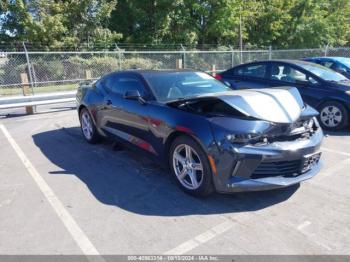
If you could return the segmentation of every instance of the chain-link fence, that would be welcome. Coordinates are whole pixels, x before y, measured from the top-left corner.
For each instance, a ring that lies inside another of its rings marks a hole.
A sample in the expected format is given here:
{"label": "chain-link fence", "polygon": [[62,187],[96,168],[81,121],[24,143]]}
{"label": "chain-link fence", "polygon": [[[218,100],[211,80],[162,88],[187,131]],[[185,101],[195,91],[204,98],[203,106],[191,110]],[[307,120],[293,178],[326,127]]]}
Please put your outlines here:
{"label": "chain-link fence", "polygon": [[165,51],[126,51],[120,49],[116,51],[76,52],[0,52],[0,95],[16,95],[23,94],[24,90],[23,86],[29,86],[30,93],[52,92],[76,89],[78,83],[87,79],[95,79],[107,73],[118,70],[133,69],[137,68],[144,69],[165,69],[188,68],[200,70],[209,72],[213,70],[220,71],[225,70],[241,63],[245,63],[250,61],[274,59],[298,59],[306,57],[321,56],[341,56],[350,57],[350,48],[330,48],[326,47],[317,49],[272,50],[272,49],[257,50],[201,51],[195,50]]}

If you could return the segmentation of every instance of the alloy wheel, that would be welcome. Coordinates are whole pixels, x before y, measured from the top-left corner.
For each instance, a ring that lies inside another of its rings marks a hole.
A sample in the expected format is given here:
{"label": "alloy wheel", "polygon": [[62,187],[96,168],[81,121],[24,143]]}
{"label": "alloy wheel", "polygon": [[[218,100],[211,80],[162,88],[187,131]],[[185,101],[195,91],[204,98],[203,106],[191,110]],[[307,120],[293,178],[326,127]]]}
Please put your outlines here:
{"label": "alloy wheel", "polygon": [[88,112],[86,110],[82,113],[81,118],[81,124],[82,130],[84,135],[87,140],[91,140],[93,136],[93,126],[91,118]]}
{"label": "alloy wheel", "polygon": [[182,185],[188,189],[194,190],[200,187],[203,181],[203,166],[199,157],[197,153],[191,146],[184,144],[179,144],[175,149],[173,153],[173,167],[177,178]]}
{"label": "alloy wheel", "polygon": [[322,122],[324,126],[332,128],[336,127],[341,123],[343,116],[341,111],[338,107],[331,105],[330,105],[323,108],[320,113],[320,119]]}

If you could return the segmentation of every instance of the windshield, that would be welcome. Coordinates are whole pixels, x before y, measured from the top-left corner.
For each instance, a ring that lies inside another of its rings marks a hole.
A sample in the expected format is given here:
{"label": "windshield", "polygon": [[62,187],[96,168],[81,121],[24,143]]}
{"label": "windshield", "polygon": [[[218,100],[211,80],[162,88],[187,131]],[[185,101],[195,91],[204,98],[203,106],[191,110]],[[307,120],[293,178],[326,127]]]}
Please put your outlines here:
{"label": "windshield", "polygon": [[144,78],[148,83],[154,94],[157,100],[163,102],[175,100],[180,99],[185,99],[207,94],[214,93],[230,91],[231,89],[222,83],[205,73],[201,72],[148,72],[143,74]]}
{"label": "windshield", "polygon": [[328,81],[334,81],[336,82],[349,80],[347,78],[340,74],[326,67],[316,64],[308,64],[300,63],[299,66],[312,73],[316,75],[322,79]]}
{"label": "windshield", "polygon": [[350,58],[338,58],[337,60],[341,63],[350,68]]}

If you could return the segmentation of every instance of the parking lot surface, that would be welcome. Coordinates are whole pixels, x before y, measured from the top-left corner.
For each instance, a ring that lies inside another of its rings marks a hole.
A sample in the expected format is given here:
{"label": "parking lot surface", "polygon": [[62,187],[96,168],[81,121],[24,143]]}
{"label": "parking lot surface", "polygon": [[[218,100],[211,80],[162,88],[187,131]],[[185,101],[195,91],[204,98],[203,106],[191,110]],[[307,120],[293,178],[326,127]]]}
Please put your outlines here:
{"label": "parking lot surface", "polygon": [[7,254],[350,254],[350,131],[329,134],[323,141],[323,168],[321,173],[300,185],[281,190],[227,195],[216,194],[206,199],[193,198],[179,190],[168,171],[145,157],[126,149],[114,151],[111,141],[92,146],[84,141],[79,128],[77,113],[69,107],[53,106],[45,108],[44,113],[29,116],[21,115],[6,118],[3,112],[0,122],[0,254]]}

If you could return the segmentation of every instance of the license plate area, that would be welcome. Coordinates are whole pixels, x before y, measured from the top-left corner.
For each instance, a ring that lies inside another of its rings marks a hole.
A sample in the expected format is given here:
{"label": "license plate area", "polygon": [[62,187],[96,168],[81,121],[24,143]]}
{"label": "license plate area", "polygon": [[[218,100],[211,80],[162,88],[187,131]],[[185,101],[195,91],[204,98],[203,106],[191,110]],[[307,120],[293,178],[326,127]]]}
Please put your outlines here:
{"label": "license plate area", "polygon": [[314,166],[318,164],[319,161],[321,156],[321,152],[311,154],[307,155],[306,154],[303,158],[301,168],[301,173],[304,173],[310,171]]}

